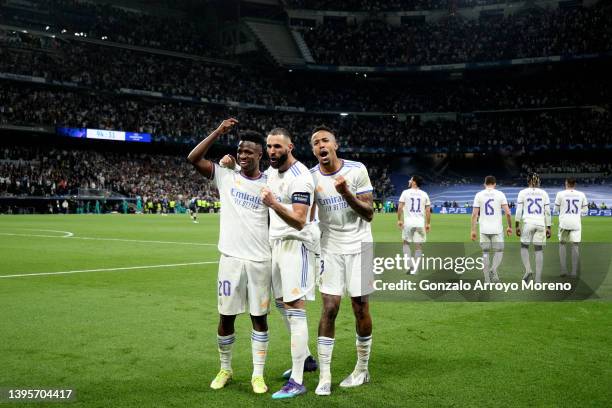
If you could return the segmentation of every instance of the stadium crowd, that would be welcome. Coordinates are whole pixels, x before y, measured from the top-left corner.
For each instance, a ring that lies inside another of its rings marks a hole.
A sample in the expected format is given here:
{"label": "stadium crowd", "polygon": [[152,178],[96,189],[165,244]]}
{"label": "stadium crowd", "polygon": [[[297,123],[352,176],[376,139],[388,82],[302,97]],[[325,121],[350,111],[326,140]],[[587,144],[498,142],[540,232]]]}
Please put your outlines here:
{"label": "stadium crowd", "polygon": [[504,60],[508,59],[612,51],[612,20],[608,18],[610,11],[601,6],[568,10],[547,10],[536,9],[503,17],[473,20],[450,16],[439,21],[395,27],[374,18],[357,25],[326,23],[304,32],[304,37],[317,63],[336,65],[384,65],[388,66],[459,63]]}
{"label": "stadium crowd", "polygon": [[30,13],[21,7],[0,9],[0,21],[15,25],[33,26],[37,28],[47,27],[53,33],[82,33],[88,37],[98,39],[104,38],[110,41],[139,46],[164,49],[191,54],[220,58],[226,56],[224,51],[214,46],[208,39],[205,26],[196,19],[186,15],[179,17],[152,15],[106,4],[72,0],[29,0],[38,13]]}
{"label": "stadium crowd", "polygon": [[553,177],[557,174],[573,174],[581,183],[592,184],[608,184],[612,175],[612,163],[608,162],[604,162],[582,161],[565,159],[556,161],[531,161],[523,162],[521,166],[521,178],[525,179],[528,173],[532,171],[536,172],[544,177],[548,176]]}
{"label": "stadium crowd", "polygon": [[88,150],[72,150],[10,147],[0,151],[0,196],[37,196],[78,195],[80,190],[107,190],[130,197],[141,196],[154,196],[215,197],[216,193],[208,181],[197,174],[184,158],[176,156],[109,152],[100,152]]}
{"label": "stadium crowd", "polygon": [[[146,202],[148,197],[158,201],[163,199],[188,200],[193,196],[212,202],[218,200],[218,194],[211,182],[200,175],[186,161],[183,156],[123,152],[119,153],[115,152],[53,148],[49,150],[43,148],[13,147],[0,149],[0,196],[37,196],[42,197],[87,195],[94,191],[105,191],[112,195],[119,194],[130,198],[143,197]],[[389,168],[382,165],[367,165],[375,191],[375,197],[384,197],[394,193],[389,177]],[[313,160],[309,159],[307,163],[314,166]]]}
{"label": "stadium crowd", "polygon": [[[551,147],[559,146],[584,148],[595,145],[603,146],[612,144],[612,124],[609,107],[596,110],[570,110],[546,112],[485,114],[481,115],[461,115],[455,120],[420,121],[417,117],[408,117],[403,120],[389,116],[324,115],[216,108],[206,105],[183,103],[159,103],[137,98],[121,98],[112,95],[59,91],[45,88],[5,86],[0,89],[0,124],[82,127],[152,133],[155,141],[163,141],[193,144],[228,116],[237,116],[241,128],[264,132],[282,124],[296,136],[298,151],[309,151],[310,131],[314,126],[324,123],[337,130],[339,142],[344,151],[358,152],[367,149],[370,153],[390,151],[406,152],[465,151],[485,151],[511,148],[516,151],[544,146]],[[226,134],[221,142],[232,146],[237,140],[235,134]]]}
{"label": "stadium crowd", "polygon": [[384,11],[396,11],[400,10],[405,11],[462,8],[504,3],[515,2],[521,0],[390,0],[386,1],[380,0],[343,0],[339,1],[321,0],[283,0],[288,8],[299,9],[329,10],[340,11],[365,11],[369,12]]}
{"label": "stadium crowd", "polygon": [[419,113],[424,112],[469,112],[475,110],[536,108],[595,104],[612,100],[612,85],[595,75],[580,81],[566,77],[540,77],[530,80],[486,81],[432,82],[392,80],[384,82],[362,78],[345,78],[341,81],[314,79],[305,76],[293,81],[291,75],[277,76],[253,66],[220,66],[187,59],[175,58],[117,48],[54,39],[47,37],[0,30],[0,72],[39,77],[55,81],[61,81],[104,92],[118,92],[124,88],[184,96],[201,97],[220,102],[234,101],[264,105],[303,107],[308,110],[339,110],[353,112]]}

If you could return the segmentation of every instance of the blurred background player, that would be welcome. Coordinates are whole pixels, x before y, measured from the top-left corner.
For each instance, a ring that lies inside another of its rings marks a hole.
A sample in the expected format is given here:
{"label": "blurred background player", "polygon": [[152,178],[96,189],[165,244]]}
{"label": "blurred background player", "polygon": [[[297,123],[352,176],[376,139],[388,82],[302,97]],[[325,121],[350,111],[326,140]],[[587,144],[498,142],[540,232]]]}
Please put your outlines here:
{"label": "blurred background player", "polygon": [[399,199],[398,214],[398,226],[402,232],[403,246],[403,252],[409,258],[411,258],[411,252],[410,243],[414,243],[415,251],[415,255],[413,259],[412,266],[408,273],[416,274],[418,270],[418,266],[422,255],[422,244],[426,242],[426,234],[430,231],[431,205],[428,194],[420,189],[424,179],[416,175],[409,180],[408,189],[403,191]]}
{"label": "blurred background player", "polygon": [[535,267],[535,283],[541,283],[544,256],[543,249],[546,243],[546,239],[551,237],[551,222],[550,200],[548,194],[543,190],[539,188],[540,184],[540,178],[538,174],[531,172],[527,176],[528,187],[520,191],[518,195],[515,219],[516,235],[521,239],[521,257],[525,270],[523,281],[529,281],[533,275],[529,255],[529,247],[532,242],[534,247]]}
{"label": "blurred background player", "polygon": [[[586,214],[588,210],[588,202],[584,193],[575,189],[576,183],[576,178],[567,178],[565,182],[565,190],[558,192],[555,199],[555,210],[559,212],[559,252],[562,277],[576,278],[578,273],[579,261],[579,244],[581,241],[581,216]],[[567,245],[571,244],[572,269],[568,276],[567,267]]]}
{"label": "blurred background player", "polygon": [[188,210],[193,223],[197,224],[198,223],[197,219],[198,213],[198,205],[197,207],[198,197],[194,197],[190,200]]}
{"label": "blurred background player", "polygon": [[217,339],[221,368],[210,388],[217,389],[223,388],[231,379],[233,374],[231,364],[233,344],[235,340],[235,331],[234,326],[236,315],[243,313],[248,309],[250,314],[253,328],[251,335],[253,370],[251,383],[254,393],[265,393],[268,389],[264,380],[263,373],[268,344],[268,334],[267,315],[269,311],[271,283],[271,271],[269,238],[268,233],[268,208],[263,205],[260,195],[266,184],[266,176],[260,171],[259,164],[263,154],[263,138],[254,132],[245,132],[241,134],[237,152],[237,157],[241,171],[224,168],[204,158],[206,154],[217,138],[228,132],[239,122],[232,118],[223,121],[220,126],[194,148],[188,156],[188,161],[193,164],[200,173],[213,181],[219,191],[220,199],[224,209],[220,216],[220,227],[218,248],[221,253],[218,275],[218,309],[220,316]]}
{"label": "blurred background player", "polygon": [[270,210],[270,238],[272,253],[272,283],[277,306],[283,308],[283,317],[290,332],[292,364],[291,376],[281,390],[273,394],[274,399],[291,398],[306,392],[306,388],[303,384],[304,363],[310,355],[308,344],[308,331],[305,306],[305,300],[314,298],[314,283],[315,239],[308,218],[313,201],[314,183],[308,168],[294,158],[292,152],[294,147],[289,132],[282,128],[275,128],[268,134],[267,145],[270,167],[267,171],[268,187],[263,189],[261,196],[263,202]]}
{"label": "blurred background player", "polygon": [[[319,225],[321,232],[321,268],[319,286],[323,301],[323,308],[318,333],[318,351],[320,371],[320,380],[315,392],[318,395],[331,395],[331,366],[332,354],[335,341],[335,320],[340,308],[342,296],[346,293],[351,297],[351,302],[356,322],[356,331],[357,363],[352,373],[340,383],[340,387],[355,387],[370,381],[368,365],[372,341],[372,321],[369,311],[368,295],[373,292],[373,284],[371,243],[373,242],[370,223],[374,214],[372,193],[373,189],[367,170],[362,163],[337,158],[338,145],[334,134],[331,129],[321,126],[314,129],[311,141],[313,152],[320,164],[310,170],[315,182],[315,203],[318,207]],[[370,243],[369,247],[363,248],[363,243]]]}
{"label": "blurred background player", "polygon": [[[480,244],[483,251],[483,262],[484,266],[483,270],[485,282],[499,282],[498,269],[501,263],[503,257],[504,243],[504,238],[502,220],[502,210],[505,214],[507,222],[506,233],[509,237],[512,233],[512,223],[511,214],[505,194],[496,189],[496,178],[490,175],[485,177],[484,190],[477,193],[474,199],[471,221],[471,241],[476,240],[476,222],[478,219],[480,236]],[[489,255],[492,255],[492,263]]]}

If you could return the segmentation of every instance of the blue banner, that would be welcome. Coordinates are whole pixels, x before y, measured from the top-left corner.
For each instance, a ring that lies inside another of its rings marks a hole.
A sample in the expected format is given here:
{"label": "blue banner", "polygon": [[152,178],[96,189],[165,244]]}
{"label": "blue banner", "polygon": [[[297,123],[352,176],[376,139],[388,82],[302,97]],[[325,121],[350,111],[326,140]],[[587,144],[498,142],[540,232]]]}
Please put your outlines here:
{"label": "blue banner", "polygon": [[105,140],[132,142],[144,142],[149,143],[152,141],[151,134],[147,133],[129,132],[110,130],[97,129],[79,128],[57,127],[57,134],[66,137]]}

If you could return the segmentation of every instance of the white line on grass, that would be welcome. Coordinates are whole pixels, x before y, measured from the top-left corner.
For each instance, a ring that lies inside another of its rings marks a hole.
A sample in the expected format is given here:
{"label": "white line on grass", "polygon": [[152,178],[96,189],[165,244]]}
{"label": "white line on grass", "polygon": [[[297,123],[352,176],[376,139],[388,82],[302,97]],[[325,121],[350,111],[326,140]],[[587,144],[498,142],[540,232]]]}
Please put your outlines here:
{"label": "white line on grass", "polygon": [[82,237],[72,236],[65,238],[75,239],[90,240],[113,241],[127,242],[150,243],[166,244],[187,245],[210,246],[215,246],[218,244],[208,243],[201,243],[185,242],[167,241],[145,240],[119,239],[121,238],[109,238],[87,237]]}
{"label": "white line on grass", "polygon": [[32,234],[8,233],[0,233],[0,235],[7,236],[39,237],[52,238],[63,238],[74,239],[89,240],[108,241],[131,242],[142,243],[163,244],[180,245],[211,246],[215,246],[218,244],[208,243],[180,242],[174,241],[141,240],[114,238],[90,237],[79,237],[70,232],[65,231],[43,230],[38,231],[47,231],[60,232],[66,234],[62,236],[54,235]]}
{"label": "white line on grass", "polygon": [[25,229],[23,230],[36,231],[51,232],[55,232],[63,234],[65,234],[61,237],[70,237],[74,236],[74,233],[67,231],[55,230],[37,229]]}
{"label": "white line on grass", "polygon": [[40,276],[61,275],[81,273],[102,272],[144,269],[161,268],[193,265],[214,264],[218,263],[218,261],[205,261],[201,262],[183,263],[141,266],[110,268],[65,271],[55,272],[30,273],[26,274],[20,274],[8,275],[0,276],[0,278],[13,278],[17,277]]}

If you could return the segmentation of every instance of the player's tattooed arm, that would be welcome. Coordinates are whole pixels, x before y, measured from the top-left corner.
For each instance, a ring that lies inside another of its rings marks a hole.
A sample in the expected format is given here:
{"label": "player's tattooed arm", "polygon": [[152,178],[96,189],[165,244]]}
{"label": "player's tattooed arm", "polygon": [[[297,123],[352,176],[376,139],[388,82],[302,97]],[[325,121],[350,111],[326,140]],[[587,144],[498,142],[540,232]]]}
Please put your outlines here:
{"label": "player's tattooed arm", "polygon": [[479,207],[473,207],[473,209],[471,219],[471,240],[474,241],[476,240],[476,223],[479,215],[480,209]]}
{"label": "player's tattooed arm", "polygon": [[363,219],[368,222],[372,221],[374,213],[373,204],[373,196],[370,192],[357,195],[352,194],[344,177],[339,175],[334,182],[336,190],[345,200],[352,209]]}
{"label": "player's tattooed arm", "polygon": [[427,233],[429,232],[431,228],[430,224],[431,220],[431,207],[430,205],[426,205],[425,208],[426,219],[425,224],[425,229]]}
{"label": "player's tattooed arm", "polygon": [[404,221],[404,212],[403,212],[405,204],[403,201],[400,201],[398,205],[397,215],[398,217],[397,225],[399,229],[403,229]]}
{"label": "player's tattooed arm", "polygon": [[[261,195],[262,202],[267,206],[276,212],[277,215],[290,226],[299,231],[303,229],[307,222],[309,204],[310,197],[304,197],[306,202],[307,203],[297,202],[293,201],[291,210],[280,203],[268,188],[263,188]],[[294,193],[294,195],[305,195],[309,193]]]}
{"label": "player's tattooed arm", "polygon": [[212,177],[214,173],[214,166],[212,162],[204,157],[205,156],[218,137],[229,132],[238,122],[235,118],[230,118],[225,120],[209,135],[196,146],[188,155],[187,160],[203,175],[208,178]]}

